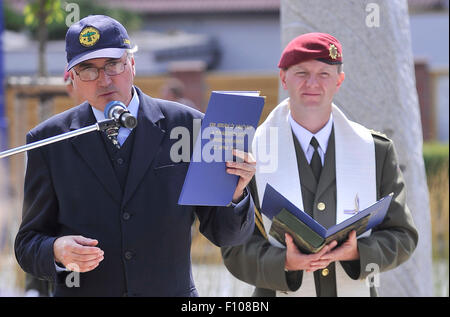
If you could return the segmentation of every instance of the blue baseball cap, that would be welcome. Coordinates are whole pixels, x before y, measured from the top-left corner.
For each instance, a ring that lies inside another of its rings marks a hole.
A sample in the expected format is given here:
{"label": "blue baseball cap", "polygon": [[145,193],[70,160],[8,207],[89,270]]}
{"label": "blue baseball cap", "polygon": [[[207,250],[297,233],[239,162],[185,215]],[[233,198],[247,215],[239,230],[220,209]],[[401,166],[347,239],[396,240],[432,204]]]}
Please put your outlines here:
{"label": "blue baseball cap", "polygon": [[69,70],[76,65],[86,60],[96,58],[120,58],[124,54],[126,50],[131,49],[131,44],[126,30],[121,23],[110,17],[102,15],[90,15],[71,25],[66,34],[66,43],[67,69]]}

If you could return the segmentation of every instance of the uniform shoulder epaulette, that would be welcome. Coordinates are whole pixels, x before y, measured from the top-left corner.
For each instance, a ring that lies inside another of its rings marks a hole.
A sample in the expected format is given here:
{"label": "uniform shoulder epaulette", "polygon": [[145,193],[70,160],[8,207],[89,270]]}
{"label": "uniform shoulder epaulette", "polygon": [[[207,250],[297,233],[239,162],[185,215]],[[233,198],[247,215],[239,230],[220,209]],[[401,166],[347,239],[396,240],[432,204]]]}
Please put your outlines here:
{"label": "uniform shoulder epaulette", "polygon": [[388,141],[391,141],[391,139],[385,134],[381,132],[373,130],[374,129],[369,129],[372,135],[379,137]]}

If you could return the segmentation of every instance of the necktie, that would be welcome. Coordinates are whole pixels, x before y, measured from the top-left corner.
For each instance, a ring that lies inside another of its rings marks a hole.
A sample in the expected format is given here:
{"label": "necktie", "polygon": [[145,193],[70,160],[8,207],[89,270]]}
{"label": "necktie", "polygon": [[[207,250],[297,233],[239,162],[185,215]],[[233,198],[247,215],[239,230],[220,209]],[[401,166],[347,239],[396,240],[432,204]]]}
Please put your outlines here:
{"label": "necktie", "polygon": [[120,149],[120,143],[119,143],[117,138],[119,129],[119,126],[116,125],[109,128],[105,130],[106,135],[108,138],[113,144],[117,149]]}
{"label": "necktie", "polygon": [[319,145],[317,139],[313,136],[310,142],[311,146],[313,146],[314,150],[314,151],[310,164],[310,166],[317,181],[319,181],[320,176],[322,167],[322,165],[319,153],[318,154],[318,149]]}

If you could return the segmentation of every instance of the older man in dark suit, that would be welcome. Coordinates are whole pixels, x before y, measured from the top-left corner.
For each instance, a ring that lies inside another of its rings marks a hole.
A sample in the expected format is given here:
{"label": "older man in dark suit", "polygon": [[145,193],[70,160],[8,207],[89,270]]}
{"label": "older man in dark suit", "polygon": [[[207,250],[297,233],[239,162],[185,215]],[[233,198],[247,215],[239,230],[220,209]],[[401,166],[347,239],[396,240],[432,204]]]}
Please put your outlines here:
{"label": "older man in dark suit", "polygon": [[86,102],[53,117],[31,130],[26,141],[31,142],[87,126],[104,119],[103,111],[107,102],[120,100],[137,119],[138,125],[133,129],[122,128],[114,133],[90,133],[34,150],[29,151],[25,184],[23,218],[15,243],[16,256],[22,268],[35,276],[55,282],[55,296],[198,296],[192,277],[190,257],[191,227],[196,214],[200,221],[200,231],[213,243],[221,246],[242,243],[250,236],[254,226],[252,202],[245,188],[255,172],[254,163],[247,155],[242,155],[244,161],[230,168],[230,173],[241,175],[231,203],[226,207],[198,207],[176,205],[188,167],[188,162],[174,163],[170,158],[171,146],[177,141],[170,138],[171,128],[182,126],[188,128],[193,136],[193,120],[202,118],[202,113],[177,103],[151,98],[134,86],[135,64],[127,32],[119,22],[107,16],[88,16],[70,27],[66,36],[66,46],[68,65],[75,92]]}

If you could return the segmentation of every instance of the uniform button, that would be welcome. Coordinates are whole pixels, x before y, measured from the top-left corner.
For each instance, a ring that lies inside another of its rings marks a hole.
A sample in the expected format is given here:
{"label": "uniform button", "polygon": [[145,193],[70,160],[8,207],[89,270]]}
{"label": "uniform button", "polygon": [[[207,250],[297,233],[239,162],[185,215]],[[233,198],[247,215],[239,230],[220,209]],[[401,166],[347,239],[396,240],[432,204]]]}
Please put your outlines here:
{"label": "uniform button", "polygon": [[125,211],[122,215],[122,218],[125,220],[129,220],[131,216],[130,213],[126,212]]}
{"label": "uniform button", "polygon": [[125,254],[125,259],[127,260],[131,260],[133,257],[133,253],[130,251],[126,251]]}
{"label": "uniform button", "polygon": [[118,158],[117,161],[118,164],[121,165],[125,162],[124,161],[122,158]]}
{"label": "uniform button", "polygon": [[317,209],[320,211],[324,211],[326,207],[325,203],[321,202],[320,201],[317,205]]}
{"label": "uniform button", "polygon": [[326,268],[321,271],[322,276],[326,277],[329,273],[329,270]]}

